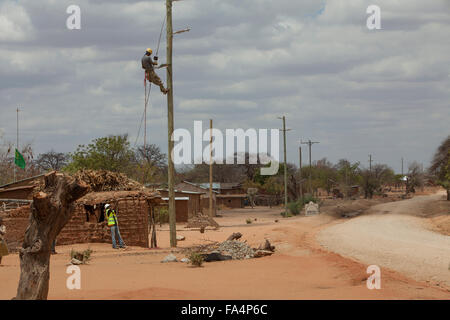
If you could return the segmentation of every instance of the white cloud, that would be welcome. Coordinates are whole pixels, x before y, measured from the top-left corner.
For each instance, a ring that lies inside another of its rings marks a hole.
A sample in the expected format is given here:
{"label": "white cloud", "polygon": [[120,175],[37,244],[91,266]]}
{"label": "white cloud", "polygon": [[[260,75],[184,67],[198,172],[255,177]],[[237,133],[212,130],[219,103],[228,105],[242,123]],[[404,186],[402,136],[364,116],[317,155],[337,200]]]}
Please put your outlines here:
{"label": "white cloud", "polygon": [[34,32],[32,24],[30,18],[23,6],[17,4],[12,1],[6,1],[0,4],[0,42],[21,42],[29,40],[33,37]]}

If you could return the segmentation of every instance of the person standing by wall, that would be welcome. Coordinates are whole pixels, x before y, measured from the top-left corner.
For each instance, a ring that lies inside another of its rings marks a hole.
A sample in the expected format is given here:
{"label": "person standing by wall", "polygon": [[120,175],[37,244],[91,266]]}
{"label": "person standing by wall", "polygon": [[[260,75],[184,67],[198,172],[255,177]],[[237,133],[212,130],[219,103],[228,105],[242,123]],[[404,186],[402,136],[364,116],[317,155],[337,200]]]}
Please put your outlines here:
{"label": "person standing by wall", "polygon": [[3,219],[4,218],[0,217],[0,264],[1,266],[2,258],[2,257],[8,255],[9,253],[7,246],[6,241],[4,237],[6,233],[6,227],[3,223]]}
{"label": "person standing by wall", "polygon": [[117,240],[119,243],[119,247],[122,248],[126,248],[125,244],[122,239],[120,233],[119,227],[118,225],[118,221],[115,210],[111,208],[110,204],[106,204],[105,207],[105,212],[107,220],[108,228],[109,226],[111,231],[112,243],[113,249],[117,249],[116,238],[117,236]]}

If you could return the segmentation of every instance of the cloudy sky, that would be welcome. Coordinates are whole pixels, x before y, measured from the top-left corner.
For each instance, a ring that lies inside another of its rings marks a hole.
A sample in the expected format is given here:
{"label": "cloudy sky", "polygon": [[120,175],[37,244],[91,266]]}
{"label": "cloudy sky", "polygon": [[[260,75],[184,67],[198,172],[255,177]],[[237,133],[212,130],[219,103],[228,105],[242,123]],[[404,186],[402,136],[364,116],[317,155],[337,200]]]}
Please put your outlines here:
{"label": "cloudy sky", "polygon": [[[174,36],[174,59],[175,127],[193,130],[193,120],[203,120],[205,128],[212,117],[217,128],[279,128],[282,122],[276,118],[285,114],[288,128],[288,160],[297,163],[299,139],[321,141],[313,147],[313,160],[325,157],[334,162],[342,157],[368,164],[368,154],[372,154],[375,163],[387,163],[399,172],[401,156],[407,161],[417,160],[427,166],[435,149],[450,132],[450,0],[184,0],[174,3],[173,16],[175,30],[191,27],[192,31]],[[112,134],[129,133],[133,146],[137,135],[144,102],[143,73],[139,61],[147,47],[156,48],[165,12],[165,1],[103,0],[0,0],[0,132],[6,141],[15,141],[15,109],[20,106],[21,142],[32,142],[37,153],[53,150],[67,152],[95,138]],[[165,96],[154,90],[148,120],[149,141],[167,150],[167,112]],[[73,3],[81,7],[81,30],[67,30],[67,7]],[[381,8],[381,30],[368,30],[366,9],[373,3]],[[165,61],[165,34],[158,55]],[[164,82],[166,77],[163,69],[158,71]]]}

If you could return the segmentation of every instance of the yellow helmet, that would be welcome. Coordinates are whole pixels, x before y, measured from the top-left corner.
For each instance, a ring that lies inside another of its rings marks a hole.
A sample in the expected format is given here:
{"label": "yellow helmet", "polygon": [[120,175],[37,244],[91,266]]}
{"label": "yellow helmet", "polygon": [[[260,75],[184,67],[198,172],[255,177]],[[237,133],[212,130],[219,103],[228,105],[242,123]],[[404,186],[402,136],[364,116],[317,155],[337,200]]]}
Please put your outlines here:
{"label": "yellow helmet", "polygon": [[147,53],[152,54],[152,49],[151,48],[147,48],[146,51]]}

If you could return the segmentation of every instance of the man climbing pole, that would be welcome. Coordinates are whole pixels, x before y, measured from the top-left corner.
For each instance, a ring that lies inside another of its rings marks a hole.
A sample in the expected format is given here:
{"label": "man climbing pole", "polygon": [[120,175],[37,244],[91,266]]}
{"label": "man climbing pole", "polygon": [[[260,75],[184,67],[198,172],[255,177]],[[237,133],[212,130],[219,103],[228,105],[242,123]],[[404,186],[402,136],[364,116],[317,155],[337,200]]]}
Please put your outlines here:
{"label": "man climbing pole", "polygon": [[158,65],[157,61],[153,62],[151,57],[152,51],[149,47],[146,51],[146,52],[141,61],[142,63],[142,68],[145,69],[146,76],[146,80],[159,86],[162,93],[166,94],[168,93],[168,89],[164,88],[164,86],[161,80],[154,70],[154,65]]}

